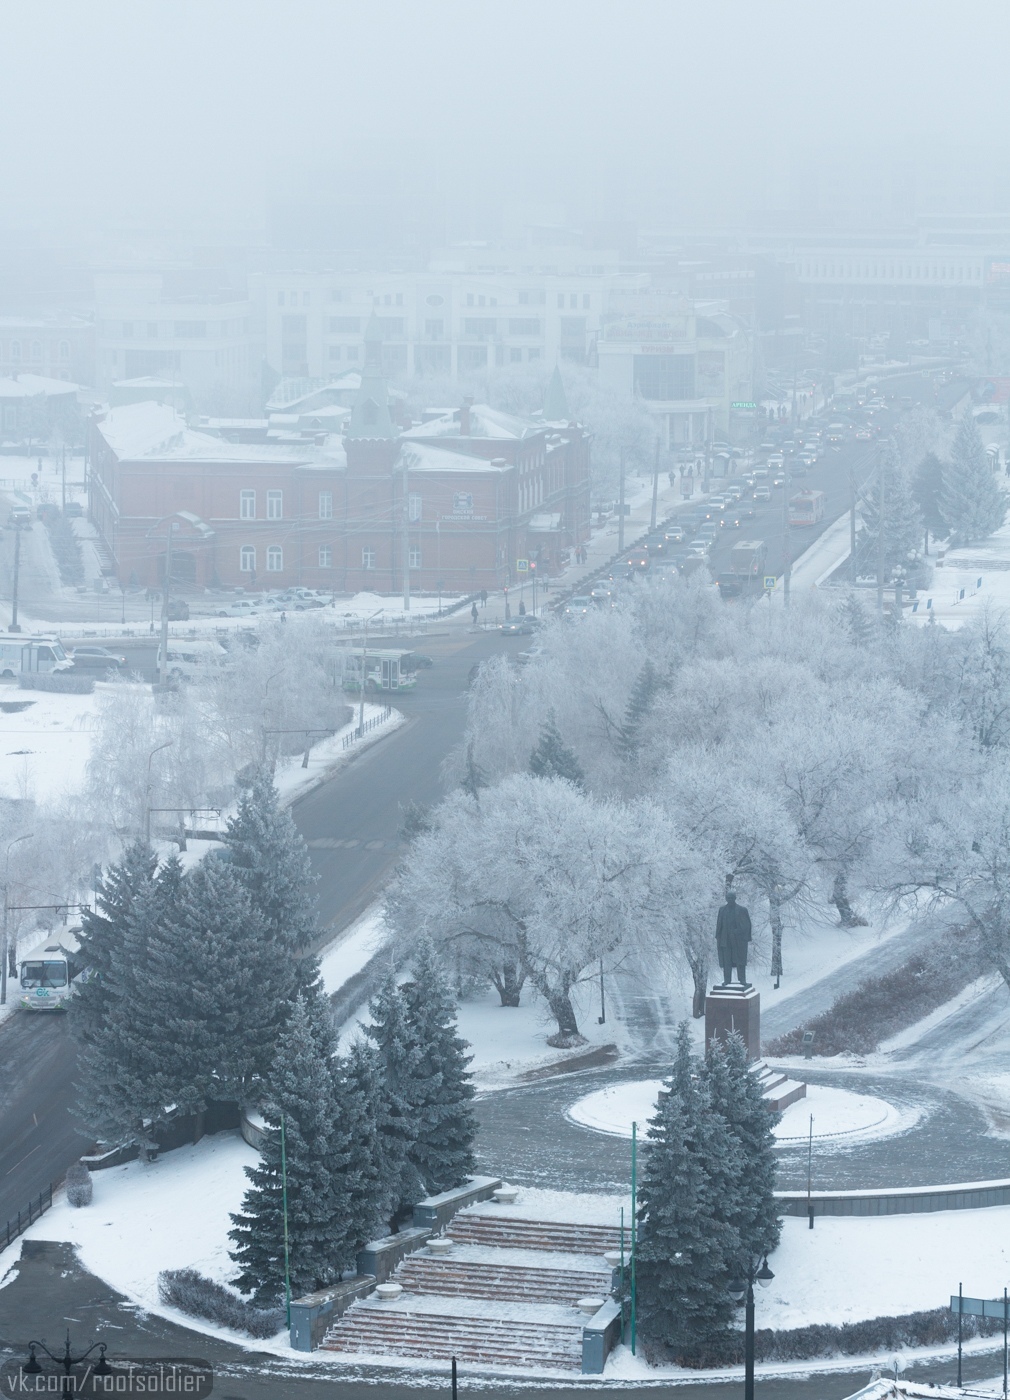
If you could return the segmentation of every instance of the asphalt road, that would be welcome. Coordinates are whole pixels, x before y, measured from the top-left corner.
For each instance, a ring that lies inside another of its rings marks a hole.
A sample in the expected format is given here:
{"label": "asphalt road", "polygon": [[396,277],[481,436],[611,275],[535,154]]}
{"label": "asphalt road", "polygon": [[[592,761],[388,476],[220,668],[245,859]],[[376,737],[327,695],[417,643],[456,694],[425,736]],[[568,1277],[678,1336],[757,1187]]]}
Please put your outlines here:
{"label": "asphalt road", "polygon": [[[441,796],[440,765],[464,730],[467,678],[472,665],[499,650],[519,651],[528,639],[477,635],[456,623],[444,637],[429,637],[424,646],[437,664],[421,674],[417,689],[398,698],[409,722],[363,752],[332,779],[302,799],[292,809],[296,824],[308,842],[328,837],[361,843],[336,849],[310,847],[315,872],[321,925],[331,930],[346,926],[372,902],[398,857],[401,814],[404,803],[431,804]],[[75,1056],[67,1015],[15,1014],[0,1027],[0,1228],[51,1182],[58,1182],[86,1143],[72,1116]]]}

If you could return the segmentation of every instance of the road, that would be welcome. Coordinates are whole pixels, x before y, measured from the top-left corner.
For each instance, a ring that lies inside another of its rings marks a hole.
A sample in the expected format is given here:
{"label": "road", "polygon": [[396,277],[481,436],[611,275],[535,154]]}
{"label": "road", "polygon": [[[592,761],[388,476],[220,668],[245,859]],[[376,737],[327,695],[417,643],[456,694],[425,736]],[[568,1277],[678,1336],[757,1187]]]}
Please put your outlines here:
{"label": "road", "polygon": [[[474,634],[458,623],[443,636],[425,640],[426,652],[436,660],[432,669],[421,673],[417,690],[399,698],[409,722],[363,752],[332,779],[303,798],[292,809],[296,825],[309,843],[324,837],[359,841],[361,845],[336,849],[309,846],[316,875],[321,926],[332,931],[348,924],[373,901],[397,859],[402,808],[405,803],[431,804],[441,796],[440,766],[464,730],[466,682],[472,665],[499,650],[519,651],[527,639]],[[0,1144],[0,1227],[51,1181],[57,1182],[88,1141],[72,1119],[74,1048],[66,1016],[16,1015],[0,1026],[0,1121],[4,1129]]]}

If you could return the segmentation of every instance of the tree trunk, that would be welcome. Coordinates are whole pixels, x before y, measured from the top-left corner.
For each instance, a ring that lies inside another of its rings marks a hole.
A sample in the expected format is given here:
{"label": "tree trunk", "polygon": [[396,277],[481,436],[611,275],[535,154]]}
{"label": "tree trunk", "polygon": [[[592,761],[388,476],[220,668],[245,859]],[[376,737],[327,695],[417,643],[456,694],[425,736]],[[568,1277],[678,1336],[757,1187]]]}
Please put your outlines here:
{"label": "tree trunk", "polygon": [[490,976],[500,998],[501,1007],[518,1007],[520,1003],[520,994],[525,981],[525,975],[514,963],[506,962],[500,967],[491,967]]}
{"label": "tree trunk", "polygon": [[847,893],[847,878],[845,870],[840,870],[835,877],[832,895],[829,902],[833,904],[838,910],[841,926],[845,928],[863,927],[868,926],[868,921],[857,913],[849,901]]}
{"label": "tree trunk", "polygon": [[692,1014],[695,1019],[699,1019],[704,1016],[708,981],[708,960],[699,954],[688,958],[693,980]]}
{"label": "tree trunk", "polygon": [[559,1035],[576,1037],[580,1035],[576,1017],[567,986],[551,990],[547,995],[547,999],[550,1010],[557,1022]]}
{"label": "tree trunk", "polygon": [[769,895],[769,908],[772,938],[771,962],[770,973],[776,979],[775,986],[778,987],[783,972],[782,963],[782,936],[783,928],[781,906],[777,893]]}

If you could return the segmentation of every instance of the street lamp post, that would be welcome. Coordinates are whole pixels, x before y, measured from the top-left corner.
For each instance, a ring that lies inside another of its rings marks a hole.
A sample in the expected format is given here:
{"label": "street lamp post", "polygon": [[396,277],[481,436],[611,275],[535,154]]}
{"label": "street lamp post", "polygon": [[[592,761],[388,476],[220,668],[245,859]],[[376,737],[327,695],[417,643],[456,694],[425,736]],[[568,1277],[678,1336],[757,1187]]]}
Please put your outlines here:
{"label": "street lamp post", "polygon": [[145,793],[145,844],[150,846],[151,811],[150,802],[151,780],[151,763],[155,754],[173,744],[175,740],[168,740],[150,751],[147,762]]}
{"label": "street lamp post", "polygon": [[5,1005],[7,996],[9,934],[8,929],[9,911],[8,888],[8,881],[10,854],[13,847],[21,842],[31,838],[34,833],[27,833],[14,839],[8,844],[6,854],[4,880],[4,901],[0,955],[0,1005]]}
{"label": "street lamp post", "polygon": [[18,619],[18,606],[21,540],[21,523],[15,523],[15,547],[12,588],[12,618],[9,630],[13,633],[19,633],[21,629]]}
{"label": "street lamp post", "polygon": [[[64,1369],[64,1378],[61,1388],[61,1396],[69,1397],[77,1393],[77,1388],[71,1379],[73,1367],[85,1361],[94,1351],[99,1350],[99,1358],[94,1370],[94,1374],[102,1377],[111,1375],[111,1369],[106,1358],[107,1345],[103,1343],[94,1343],[84,1351],[75,1356],[71,1350],[70,1335],[68,1330],[63,1354],[53,1354],[42,1341],[29,1341],[29,1358],[22,1369],[24,1375],[38,1376],[44,1374],[43,1369],[37,1358],[37,1351],[41,1350],[54,1362]],[[30,1390],[35,1391],[33,1385]]]}
{"label": "street lamp post", "polygon": [[751,1257],[741,1275],[729,1280],[728,1291],[737,1303],[745,1302],[745,1400],[754,1400],[755,1334],[754,1282],[766,1287],[775,1277],[768,1265],[767,1258]]}
{"label": "street lamp post", "polygon": [[363,737],[364,731],[364,702],[366,683],[366,674],[368,627],[369,623],[381,614],[385,609],[379,609],[365,620],[363,638],[359,707],[359,719],[357,737]]}

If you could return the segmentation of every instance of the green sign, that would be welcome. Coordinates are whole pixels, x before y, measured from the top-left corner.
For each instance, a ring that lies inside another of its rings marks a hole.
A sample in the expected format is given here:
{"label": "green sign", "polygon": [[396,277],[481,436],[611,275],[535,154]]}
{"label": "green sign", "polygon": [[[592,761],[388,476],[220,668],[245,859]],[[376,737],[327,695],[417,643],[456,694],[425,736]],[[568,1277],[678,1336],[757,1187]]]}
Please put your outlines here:
{"label": "green sign", "polygon": [[750,401],[733,401],[731,404],[731,409],[745,411],[752,410],[756,410],[758,406],[756,402]]}
{"label": "green sign", "polygon": [[777,580],[775,575],[765,575],[763,581],[765,589],[769,591],[774,590]]}
{"label": "green sign", "polygon": [[529,572],[529,561],[525,558],[521,558],[516,560],[516,567],[518,573]]}

